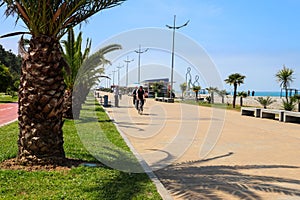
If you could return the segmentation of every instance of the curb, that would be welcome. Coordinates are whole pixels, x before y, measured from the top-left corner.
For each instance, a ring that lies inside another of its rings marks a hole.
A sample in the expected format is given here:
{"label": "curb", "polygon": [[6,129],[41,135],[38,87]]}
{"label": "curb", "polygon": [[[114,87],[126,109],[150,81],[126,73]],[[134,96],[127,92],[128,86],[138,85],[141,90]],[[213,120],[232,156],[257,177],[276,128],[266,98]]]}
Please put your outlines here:
{"label": "curb", "polygon": [[159,179],[154,173],[146,162],[139,153],[138,153],[130,142],[126,135],[123,133],[117,124],[111,116],[103,106],[102,107],[105,111],[105,112],[109,117],[126,143],[144,170],[145,172],[151,180],[156,186],[158,192],[164,200],[173,200],[172,196],[171,196],[167,190],[160,181]]}
{"label": "curb", "polygon": [[4,124],[0,124],[0,127],[7,125],[14,122],[18,120],[17,118],[13,120],[5,123]]}

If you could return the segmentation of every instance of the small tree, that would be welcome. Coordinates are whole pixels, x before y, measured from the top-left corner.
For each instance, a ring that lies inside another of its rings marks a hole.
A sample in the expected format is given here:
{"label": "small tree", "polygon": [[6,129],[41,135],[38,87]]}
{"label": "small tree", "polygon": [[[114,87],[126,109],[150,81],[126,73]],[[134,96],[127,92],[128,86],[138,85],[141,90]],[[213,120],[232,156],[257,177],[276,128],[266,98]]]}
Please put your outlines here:
{"label": "small tree", "polygon": [[289,102],[288,95],[288,86],[289,88],[291,81],[292,83],[294,78],[293,75],[294,71],[293,70],[288,68],[284,65],[283,64],[283,69],[279,70],[276,74],[275,77],[276,77],[278,82],[280,83],[280,87],[284,89],[285,89],[285,93],[286,101],[284,102],[288,103]]}
{"label": "small tree", "polygon": [[226,83],[234,86],[233,103],[233,108],[235,108],[236,99],[237,93],[237,86],[244,83],[244,79],[247,77],[238,73],[234,73],[234,74],[229,75],[227,79],[224,80]]}
{"label": "small tree", "polygon": [[300,112],[300,95],[298,94],[296,94],[292,97],[296,100],[294,101],[297,101],[298,105],[298,112]]}
{"label": "small tree", "polygon": [[164,87],[164,83],[160,81],[161,82],[157,82],[153,83],[152,87],[156,97],[160,96],[162,92],[162,90]]}
{"label": "small tree", "polygon": [[187,85],[185,81],[184,83],[180,84],[180,88],[182,92],[182,99],[183,101],[184,92],[186,91],[187,87]]}
{"label": "small tree", "polygon": [[195,96],[197,96],[195,98],[197,102],[198,100],[198,92],[201,90],[201,86],[193,86],[193,91],[195,92]]}
{"label": "small tree", "polygon": [[214,104],[214,93],[218,91],[217,87],[208,87],[210,88],[206,88],[206,89],[210,95],[211,97],[211,103]]}
{"label": "small tree", "polygon": [[296,102],[298,103],[298,112],[300,112],[300,95],[299,94],[295,94],[292,98],[293,100],[291,101]]}
{"label": "small tree", "polygon": [[295,109],[295,104],[296,100],[294,98],[290,98],[290,101],[287,101],[283,99],[282,101],[282,105],[283,109],[287,111],[291,111]]}
{"label": "small tree", "polygon": [[224,104],[224,98],[227,94],[226,90],[218,90],[217,93],[222,99],[222,104]]}
{"label": "small tree", "polygon": [[264,109],[268,108],[266,107],[270,105],[275,102],[277,101],[275,100],[274,100],[269,96],[267,97],[266,98],[262,97],[255,98],[255,100],[259,102],[264,108]]}
{"label": "small tree", "polygon": [[246,98],[247,96],[247,92],[243,91],[242,92],[238,92],[237,96],[241,97],[240,98],[240,106],[243,106],[243,98]]}

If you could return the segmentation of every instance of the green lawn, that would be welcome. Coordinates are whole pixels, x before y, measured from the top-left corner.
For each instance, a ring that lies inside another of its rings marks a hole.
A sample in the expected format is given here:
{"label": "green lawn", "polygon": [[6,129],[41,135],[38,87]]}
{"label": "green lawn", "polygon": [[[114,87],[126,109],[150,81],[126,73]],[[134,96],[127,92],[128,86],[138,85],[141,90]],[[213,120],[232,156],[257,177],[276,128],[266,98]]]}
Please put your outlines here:
{"label": "green lawn", "polygon": [[0,93],[0,103],[6,103],[17,102],[18,100],[18,96],[13,97],[13,98],[9,95],[5,95],[4,93]]}
{"label": "green lawn", "polygon": [[[114,200],[118,199],[122,200],[137,199],[161,199],[154,185],[145,173],[128,173],[113,169],[109,167],[84,167],[82,166],[63,171],[38,171],[30,172],[19,170],[6,170],[0,169],[0,199],[93,199]],[[104,160],[110,156],[110,160],[124,159],[124,155],[120,152],[126,152],[131,155],[131,159],[133,157],[125,143],[113,124],[100,106],[96,106],[98,121],[90,120],[82,120],[75,124],[70,120],[66,120],[64,126],[64,138],[65,142],[64,146],[67,157],[81,159],[91,162],[99,162],[87,150],[81,141],[90,142],[89,138],[95,138],[93,131],[97,125],[106,137],[101,137],[120,149],[118,154],[114,154],[116,150],[107,150]],[[15,157],[17,152],[17,144],[16,144],[18,132],[17,124],[16,122],[0,128],[1,143],[0,150],[0,162],[6,159]],[[88,104],[83,110],[83,115],[89,116],[94,107]],[[83,128],[76,134],[79,127]]]}

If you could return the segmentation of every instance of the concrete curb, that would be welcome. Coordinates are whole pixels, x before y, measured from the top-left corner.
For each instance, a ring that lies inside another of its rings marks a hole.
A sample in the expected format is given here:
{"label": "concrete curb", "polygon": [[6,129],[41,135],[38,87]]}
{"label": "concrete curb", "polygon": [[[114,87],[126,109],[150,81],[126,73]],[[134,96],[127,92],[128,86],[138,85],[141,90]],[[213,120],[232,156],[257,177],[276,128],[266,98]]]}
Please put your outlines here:
{"label": "concrete curb", "polygon": [[5,123],[4,124],[0,124],[0,127],[7,125],[14,122],[18,120],[17,118],[13,120]]}
{"label": "concrete curb", "polygon": [[164,200],[173,200],[172,196],[171,196],[167,190],[163,185],[158,178],[154,173],[146,162],[142,157],[135,149],[127,137],[118,126],[118,125],[107,111],[103,106],[103,110],[104,109],[106,114],[108,115],[110,119],[116,127],[118,131],[134,155],[137,159],[140,164],[148,176],[156,186],[157,190],[161,196]]}

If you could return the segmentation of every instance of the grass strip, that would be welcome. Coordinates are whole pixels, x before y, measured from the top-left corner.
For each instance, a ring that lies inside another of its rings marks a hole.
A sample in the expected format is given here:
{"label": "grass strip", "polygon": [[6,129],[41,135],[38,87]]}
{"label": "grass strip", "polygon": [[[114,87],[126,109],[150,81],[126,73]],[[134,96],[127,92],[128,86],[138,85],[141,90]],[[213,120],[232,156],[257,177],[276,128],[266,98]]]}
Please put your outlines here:
{"label": "grass strip", "polygon": [[[126,199],[143,200],[157,200],[161,198],[157,191],[155,186],[145,173],[141,173],[137,174],[124,172],[107,167],[88,167],[80,166],[70,170],[58,171],[34,171],[30,172],[21,170],[8,170],[0,169],[0,199],[80,199],[85,199],[122,200]],[[76,126],[72,120],[66,120],[63,128],[64,134],[64,146],[67,158],[81,159],[93,162],[98,162],[85,147],[81,141],[81,139],[77,132]],[[89,114],[94,108],[97,111],[98,123],[106,136],[112,143],[125,151],[130,152],[124,141],[102,108],[98,104],[95,108],[86,105],[82,111],[82,115]],[[17,122],[16,122],[0,128],[0,136],[2,140],[2,144],[0,147],[0,162],[9,158],[15,157],[17,153],[17,143],[18,131]],[[85,127],[93,126],[94,121],[82,120],[81,125]],[[86,129],[86,135],[90,133],[91,129]]]}

